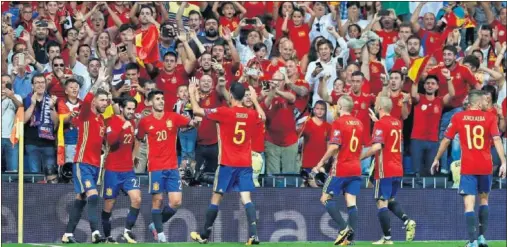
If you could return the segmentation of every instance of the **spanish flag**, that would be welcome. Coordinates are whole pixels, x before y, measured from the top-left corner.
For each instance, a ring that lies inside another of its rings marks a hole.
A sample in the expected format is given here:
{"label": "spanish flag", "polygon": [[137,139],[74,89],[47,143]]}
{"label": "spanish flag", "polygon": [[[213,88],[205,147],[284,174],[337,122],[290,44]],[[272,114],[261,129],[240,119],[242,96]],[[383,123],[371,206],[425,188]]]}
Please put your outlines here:
{"label": "spanish flag", "polygon": [[70,114],[67,113],[65,114],[59,114],[59,124],[57,132],[57,162],[58,166],[61,166],[65,164],[65,151],[64,132],[64,122],[65,118]]}
{"label": "spanish flag", "polygon": [[11,133],[10,140],[13,145],[19,142],[19,140],[23,138],[24,118],[24,107],[20,106],[22,107],[18,107],[16,114],[15,121],[13,128]]}
{"label": "spanish flag", "polygon": [[409,70],[408,71],[408,75],[407,75],[413,82],[417,84],[419,82],[421,75],[424,71],[430,58],[429,56],[424,56],[426,57],[419,58],[413,61],[413,62]]}

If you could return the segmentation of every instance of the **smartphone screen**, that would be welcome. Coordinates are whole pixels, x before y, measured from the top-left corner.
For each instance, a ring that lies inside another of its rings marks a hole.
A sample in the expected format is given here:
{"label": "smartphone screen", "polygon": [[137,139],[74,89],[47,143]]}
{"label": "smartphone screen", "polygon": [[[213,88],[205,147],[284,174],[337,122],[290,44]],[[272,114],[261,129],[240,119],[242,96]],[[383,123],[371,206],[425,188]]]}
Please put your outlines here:
{"label": "smartphone screen", "polygon": [[125,80],[124,84],[130,86],[131,84],[131,80],[127,80],[129,79]]}
{"label": "smartphone screen", "polygon": [[18,65],[24,65],[25,63],[25,55],[24,53],[20,53],[18,56]]}

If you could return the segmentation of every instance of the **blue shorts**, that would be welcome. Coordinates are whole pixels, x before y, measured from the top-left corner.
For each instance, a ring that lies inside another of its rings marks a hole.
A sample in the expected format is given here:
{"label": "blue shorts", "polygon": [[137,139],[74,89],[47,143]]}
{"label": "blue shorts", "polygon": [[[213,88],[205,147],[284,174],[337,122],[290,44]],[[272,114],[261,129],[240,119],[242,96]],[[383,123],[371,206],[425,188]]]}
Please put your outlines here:
{"label": "blue shorts", "polygon": [[127,192],[131,190],[139,190],[140,186],[140,181],[137,179],[134,171],[124,172],[118,172],[110,171],[106,170],[104,174],[104,179],[102,191],[102,197],[105,199],[113,199],[117,197],[120,190]]}
{"label": "blue shorts", "polygon": [[181,192],[182,186],[178,169],[169,170],[153,171],[149,172],[149,194],[157,194],[167,192]]}
{"label": "blue shorts", "polygon": [[84,163],[75,163],[73,166],[73,180],[75,192],[81,194],[85,193],[90,190],[97,190],[97,183],[99,175],[100,169],[99,167],[94,166]]}
{"label": "blue shorts", "polygon": [[338,177],[332,176],[327,178],[326,182],[323,188],[323,192],[330,195],[334,195],[343,194],[347,193],[355,196],[359,195],[361,183],[361,177],[356,176],[352,177]]}
{"label": "blue shorts", "polygon": [[401,177],[391,177],[389,178],[383,178],[375,180],[375,186],[374,191],[375,195],[375,199],[380,200],[387,200],[395,198],[397,191],[401,186]]}
{"label": "blue shorts", "polygon": [[255,187],[253,181],[253,169],[250,167],[232,167],[221,165],[219,165],[216,171],[215,176],[213,191],[218,193],[222,193],[234,191],[241,192],[254,191]]}
{"label": "blue shorts", "polygon": [[461,175],[459,187],[459,194],[464,195],[477,195],[477,193],[481,194],[482,193],[488,193],[491,191],[492,181],[492,175]]}

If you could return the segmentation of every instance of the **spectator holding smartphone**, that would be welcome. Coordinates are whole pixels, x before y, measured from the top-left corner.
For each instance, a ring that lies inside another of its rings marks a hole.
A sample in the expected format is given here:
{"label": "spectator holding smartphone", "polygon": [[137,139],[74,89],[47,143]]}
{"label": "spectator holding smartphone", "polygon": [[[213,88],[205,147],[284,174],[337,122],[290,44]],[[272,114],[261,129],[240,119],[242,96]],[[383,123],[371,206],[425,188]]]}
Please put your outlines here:
{"label": "spectator holding smartphone", "polygon": [[2,127],[1,131],[2,135],[1,143],[2,161],[2,168],[5,168],[5,172],[17,172],[18,166],[18,162],[19,150],[18,152],[19,145],[16,143],[11,143],[10,137],[15,123],[16,115],[17,108],[23,105],[21,96],[15,94],[12,90],[12,80],[10,76],[6,74],[2,74],[1,79],[2,118]]}

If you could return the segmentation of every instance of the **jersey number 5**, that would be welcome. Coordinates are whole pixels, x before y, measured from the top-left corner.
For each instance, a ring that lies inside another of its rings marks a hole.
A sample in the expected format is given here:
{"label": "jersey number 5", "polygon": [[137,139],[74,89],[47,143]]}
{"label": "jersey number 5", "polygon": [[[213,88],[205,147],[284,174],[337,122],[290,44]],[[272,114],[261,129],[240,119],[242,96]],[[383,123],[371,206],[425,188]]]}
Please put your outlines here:
{"label": "jersey number 5", "polygon": [[[235,128],[235,133],[234,131],[235,137],[234,135],[233,141],[234,143],[239,145],[243,143],[245,140],[245,130],[241,128],[243,127],[241,126],[246,126],[246,122],[237,122]],[[239,134],[239,139],[238,137]]]}
{"label": "jersey number 5", "polygon": [[471,131],[470,125],[464,125],[466,132],[467,143],[468,149],[476,149],[481,150],[484,146],[484,132],[485,132],[483,127],[478,125],[479,126],[474,126]]}

